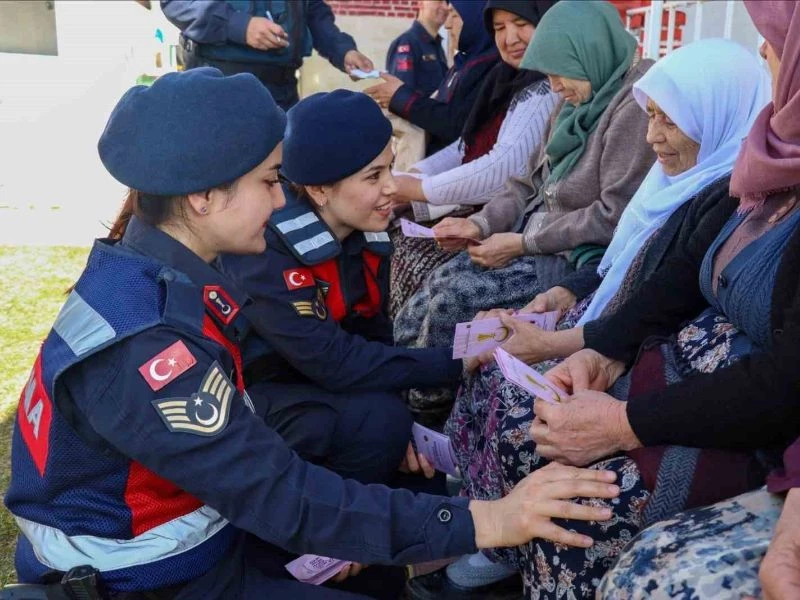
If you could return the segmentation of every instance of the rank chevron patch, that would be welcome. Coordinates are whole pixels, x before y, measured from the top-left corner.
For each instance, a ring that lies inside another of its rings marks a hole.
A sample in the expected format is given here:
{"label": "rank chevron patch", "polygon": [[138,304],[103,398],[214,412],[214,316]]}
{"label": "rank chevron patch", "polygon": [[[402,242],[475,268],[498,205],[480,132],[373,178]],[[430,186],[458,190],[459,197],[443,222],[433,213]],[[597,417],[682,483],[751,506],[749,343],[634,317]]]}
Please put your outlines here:
{"label": "rank chevron patch", "polygon": [[153,405],[170,431],[175,432],[182,432],[205,436],[214,436],[225,428],[228,420],[232,397],[235,392],[235,387],[217,362],[214,362],[202,380],[199,390],[190,397],[161,399],[152,401]]}

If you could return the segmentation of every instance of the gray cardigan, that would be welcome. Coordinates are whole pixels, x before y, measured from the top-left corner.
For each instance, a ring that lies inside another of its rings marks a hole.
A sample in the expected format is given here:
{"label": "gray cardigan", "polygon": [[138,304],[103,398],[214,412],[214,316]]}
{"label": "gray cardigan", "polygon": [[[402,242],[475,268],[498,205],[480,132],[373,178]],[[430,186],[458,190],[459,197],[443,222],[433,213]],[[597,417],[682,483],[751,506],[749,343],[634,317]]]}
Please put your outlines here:
{"label": "gray cardigan", "polygon": [[[523,231],[524,252],[529,255],[567,253],[582,244],[608,245],[621,214],[636,191],[655,160],[655,155],[645,139],[648,125],[647,115],[636,102],[632,93],[632,85],[655,63],[648,59],[634,64],[623,79],[623,86],[611,101],[588,139],[586,148],[579,161],[565,178],[542,189],[549,170],[544,144],[530,158],[526,176],[512,177],[506,182],[504,189],[492,198],[482,210],[469,218],[480,227],[483,238],[495,233],[519,230],[524,216],[532,212]],[[553,113],[548,132],[549,139],[559,108]]]}

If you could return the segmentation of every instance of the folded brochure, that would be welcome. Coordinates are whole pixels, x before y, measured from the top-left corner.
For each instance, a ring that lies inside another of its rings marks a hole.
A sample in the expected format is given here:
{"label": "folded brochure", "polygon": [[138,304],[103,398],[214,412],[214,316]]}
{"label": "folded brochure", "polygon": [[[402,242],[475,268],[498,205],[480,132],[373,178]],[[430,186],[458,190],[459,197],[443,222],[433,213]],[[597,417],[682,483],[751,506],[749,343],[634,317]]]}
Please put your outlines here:
{"label": "folded brochure", "polygon": [[505,378],[528,392],[532,395],[550,403],[560,403],[567,393],[554,385],[542,375],[526,364],[499,347],[494,352],[496,362]]}
{"label": "folded brochure", "polygon": [[[490,318],[468,322],[458,323],[455,331],[453,345],[453,359],[475,356],[493,349],[509,339],[512,333],[502,322],[499,318]],[[559,315],[558,310],[544,313],[515,313],[512,318],[532,323],[547,331],[555,330]]]}

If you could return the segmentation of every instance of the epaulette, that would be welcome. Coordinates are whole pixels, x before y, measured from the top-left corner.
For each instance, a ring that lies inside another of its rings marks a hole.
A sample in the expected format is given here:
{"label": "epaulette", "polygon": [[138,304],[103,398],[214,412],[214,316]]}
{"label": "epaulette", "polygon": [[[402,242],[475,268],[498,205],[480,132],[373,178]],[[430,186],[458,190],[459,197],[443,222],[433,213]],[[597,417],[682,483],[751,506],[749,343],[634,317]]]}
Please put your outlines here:
{"label": "epaulette", "polygon": [[[285,244],[292,254],[303,264],[309,266],[324,262],[338,255],[341,251],[341,245],[325,223],[307,201],[296,196],[288,187],[283,187],[286,200],[286,206],[271,216],[269,226]],[[389,255],[392,251],[392,245],[389,236],[386,232],[363,232],[369,250],[378,255]]]}

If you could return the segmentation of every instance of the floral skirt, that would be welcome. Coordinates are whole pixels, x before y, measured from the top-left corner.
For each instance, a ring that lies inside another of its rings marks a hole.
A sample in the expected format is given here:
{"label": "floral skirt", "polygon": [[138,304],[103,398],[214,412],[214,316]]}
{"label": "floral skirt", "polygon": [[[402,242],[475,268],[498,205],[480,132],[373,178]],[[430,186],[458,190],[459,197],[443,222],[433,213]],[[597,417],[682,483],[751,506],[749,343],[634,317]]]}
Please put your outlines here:
{"label": "floral skirt", "polygon": [[760,597],[761,591],[758,575],[759,565],[768,547],[783,505],[782,498],[760,489],[717,504],[679,514],[642,531],[622,553],[613,569],[605,575],[598,589],[597,600],[629,600],[640,599],[663,600],[739,600],[746,596]]}
{"label": "floral skirt", "polygon": [[[463,384],[445,430],[451,438],[464,481],[463,492],[470,497],[485,499],[499,498],[508,493],[525,476],[549,462],[537,453],[528,431],[534,418],[531,396],[504,378],[495,365],[488,365]],[[494,551],[494,558],[519,567],[523,575],[526,597],[532,599],[591,598],[605,571],[612,566],[621,550],[649,520],[655,506],[669,516],[685,508],[686,504],[673,506],[657,495],[658,502],[647,504],[652,495],[635,460],[625,455],[601,461],[590,467],[616,470],[622,490],[620,497],[612,501],[586,500],[585,502],[607,504],[614,509],[614,517],[606,523],[571,522],[569,528],[592,537],[596,543],[589,549],[567,548],[538,539],[518,549]],[[650,390],[661,388],[701,369],[716,368],[729,364],[734,358],[728,351],[726,342],[734,332],[718,319],[704,314],[702,318],[681,333],[675,341],[652,347],[641,362],[609,392],[617,398],[626,399],[632,388],[637,386],[636,378],[645,379]],[[695,450],[670,447],[664,456],[694,455]],[[555,363],[534,365],[543,373]],[[675,355],[690,356],[692,360],[675,362]],[[751,488],[734,486],[734,495]],[[727,465],[728,456],[720,456],[722,463]],[[718,494],[710,503],[726,497]]]}

